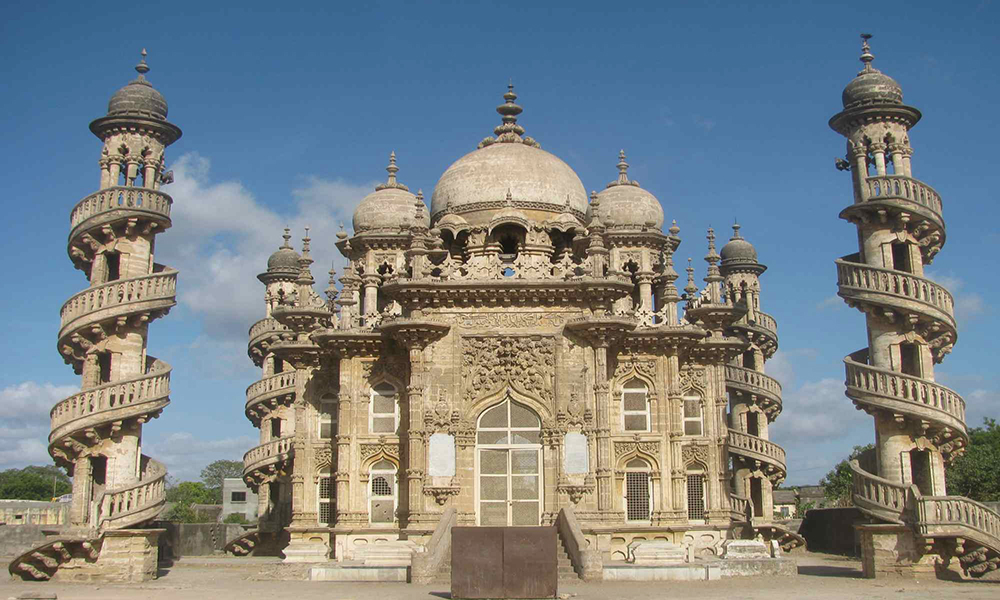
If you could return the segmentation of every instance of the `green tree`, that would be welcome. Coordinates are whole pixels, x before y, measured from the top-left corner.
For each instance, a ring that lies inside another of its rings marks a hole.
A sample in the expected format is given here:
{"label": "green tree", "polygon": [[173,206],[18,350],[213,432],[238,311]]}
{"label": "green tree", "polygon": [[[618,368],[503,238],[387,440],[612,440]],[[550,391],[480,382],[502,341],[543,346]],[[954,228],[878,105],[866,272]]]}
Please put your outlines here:
{"label": "green tree", "polygon": [[225,478],[237,478],[242,477],[243,465],[242,461],[226,460],[216,460],[205,467],[201,472],[201,480],[205,485],[213,494],[213,503],[217,504],[222,503],[222,483]]}
{"label": "green tree", "polygon": [[994,419],[984,419],[983,427],[969,429],[970,443],[964,455],[956,459],[947,469],[946,476],[949,494],[965,496],[980,502],[1000,501],[1000,431],[1000,427]]}
{"label": "green tree", "polygon": [[58,468],[52,465],[46,466],[29,466],[22,469],[10,469],[0,472],[0,498],[9,499],[36,500],[48,501],[53,498],[72,492],[71,480]]}
{"label": "green tree", "polygon": [[187,481],[178,483],[167,488],[166,496],[167,502],[174,504],[164,518],[169,521],[191,523],[204,521],[207,519],[200,518],[193,508],[193,504],[214,504],[214,494],[201,482],[194,482]]}
{"label": "green tree", "polygon": [[852,506],[852,471],[849,464],[851,460],[857,460],[874,449],[874,444],[868,444],[864,446],[855,446],[849,457],[841,461],[819,482],[824,489],[824,494],[828,502],[836,506]]}
{"label": "green tree", "polygon": [[249,523],[244,514],[240,513],[232,513],[227,515],[223,521],[223,523],[230,524],[244,524]]}

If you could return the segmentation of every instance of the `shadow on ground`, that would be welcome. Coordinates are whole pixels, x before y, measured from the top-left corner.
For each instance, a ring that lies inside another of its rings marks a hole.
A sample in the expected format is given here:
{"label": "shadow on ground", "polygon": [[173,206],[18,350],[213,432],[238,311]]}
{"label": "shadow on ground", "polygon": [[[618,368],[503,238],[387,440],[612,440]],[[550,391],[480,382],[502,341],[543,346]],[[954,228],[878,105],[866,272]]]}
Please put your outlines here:
{"label": "shadow on ground", "polygon": [[805,576],[828,577],[862,578],[862,571],[856,568],[824,565],[799,565],[797,574]]}

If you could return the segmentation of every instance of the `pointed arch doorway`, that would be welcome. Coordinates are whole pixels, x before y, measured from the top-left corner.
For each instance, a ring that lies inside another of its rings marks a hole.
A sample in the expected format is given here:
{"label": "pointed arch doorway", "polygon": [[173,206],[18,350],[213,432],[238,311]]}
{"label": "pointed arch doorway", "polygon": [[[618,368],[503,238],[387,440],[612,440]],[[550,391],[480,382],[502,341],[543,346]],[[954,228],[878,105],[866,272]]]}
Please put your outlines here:
{"label": "pointed arch doorway", "polygon": [[483,526],[539,526],[542,506],[541,420],[535,412],[507,396],[503,401],[485,410],[477,420],[476,481],[477,524]]}

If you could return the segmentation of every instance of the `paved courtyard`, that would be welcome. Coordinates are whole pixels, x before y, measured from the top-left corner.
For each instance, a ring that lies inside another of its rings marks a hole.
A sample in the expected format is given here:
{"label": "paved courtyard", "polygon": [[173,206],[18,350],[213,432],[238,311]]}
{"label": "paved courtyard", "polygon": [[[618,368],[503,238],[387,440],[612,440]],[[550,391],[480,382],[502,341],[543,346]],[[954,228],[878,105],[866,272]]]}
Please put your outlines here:
{"label": "paved courtyard", "polygon": [[[0,599],[14,598],[26,592],[56,593],[60,600],[116,599],[133,600],[206,598],[211,600],[273,598],[348,600],[375,598],[379,600],[450,598],[448,585],[364,584],[273,580],[279,572],[292,573],[272,559],[236,558],[191,558],[162,569],[160,579],[145,584],[129,585],[96,585],[22,582],[9,579],[0,582]],[[729,579],[713,582],[612,583],[560,583],[559,592],[565,597],[581,600],[649,600],[655,598],[695,598],[699,600],[786,599],[928,599],[994,599],[1000,597],[1000,581],[968,581],[964,582],[881,580],[860,579],[860,563],[854,559],[815,553],[795,553],[800,573],[794,577],[743,579]]]}

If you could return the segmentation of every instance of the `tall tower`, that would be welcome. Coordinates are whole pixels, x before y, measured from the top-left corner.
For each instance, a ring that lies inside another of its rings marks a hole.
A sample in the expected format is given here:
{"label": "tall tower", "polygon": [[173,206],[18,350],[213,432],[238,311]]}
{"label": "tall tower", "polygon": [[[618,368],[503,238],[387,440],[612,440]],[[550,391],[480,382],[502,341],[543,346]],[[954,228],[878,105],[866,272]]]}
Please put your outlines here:
{"label": "tall tower", "polygon": [[[143,423],[158,416],[168,403],[170,365],[147,354],[148,323],[164,315],[175,305],[176,270],[154,262],[155,235],[170,227],[171,197],[159,190],[173,175],[164,172],[164,149],[182,135],[180,129],[167,121],[167,103],[146,79],[145,49],[135,79],[111,96],[107,115],[92,122],[89,129],[102,141],[99,189],[83,198],[71,211],[68,253],[76,268],[86,275],[89,286],[62,305],[58,351],[81,377],[81,391],[57,403],[52,409],[49,451],[56,463],[73,475],[72,525],[92,539],[99,539],[108,530],[136,527],[155,516],[165,503],[165,466],[141,453]],[[57,567],[44,562],[35,564],[43,577]]]}
{"label": "tall tower", "polygon": [[[859,409],[874,417],[876,448],[864,467],[854,463],[854,503],[878,521],[911,525],[894,536],[916,536],[922,540],[908,557],[900,549],[896,560],[915,568],[932,564],[928,556],[961,556],[963,570],[975,574],[996,566],[996,551],[1000,546],[1000,515],[962,497],[946,497],[945,466],[962,452],[967,441],[964,400],[953,391],[935,382],[934,365],[941,362],[957,339],[953,298],[945,288],[923,277],[923,269],[943,247],[945,235],[941,198],[934,189],[913,177],[909,131],[922,117],[918,110],[902,103],[902,89],[893,79],[875,69],[866,33],[860,59],[864,67],[843,91],[843,111],[831,118],[830,127],[847,138],[847,160],[838,159],[837,168],[851,172],[855,201],[839,215],[858,228],[859,251],[837,260],[839,296],[865,314],[869,344],[845,358],[847,395]],[[865,572],[871,577],[887,566],[875,557],[884,529],[865,531]],[[888,547],[905,547],[891,540]]]}

